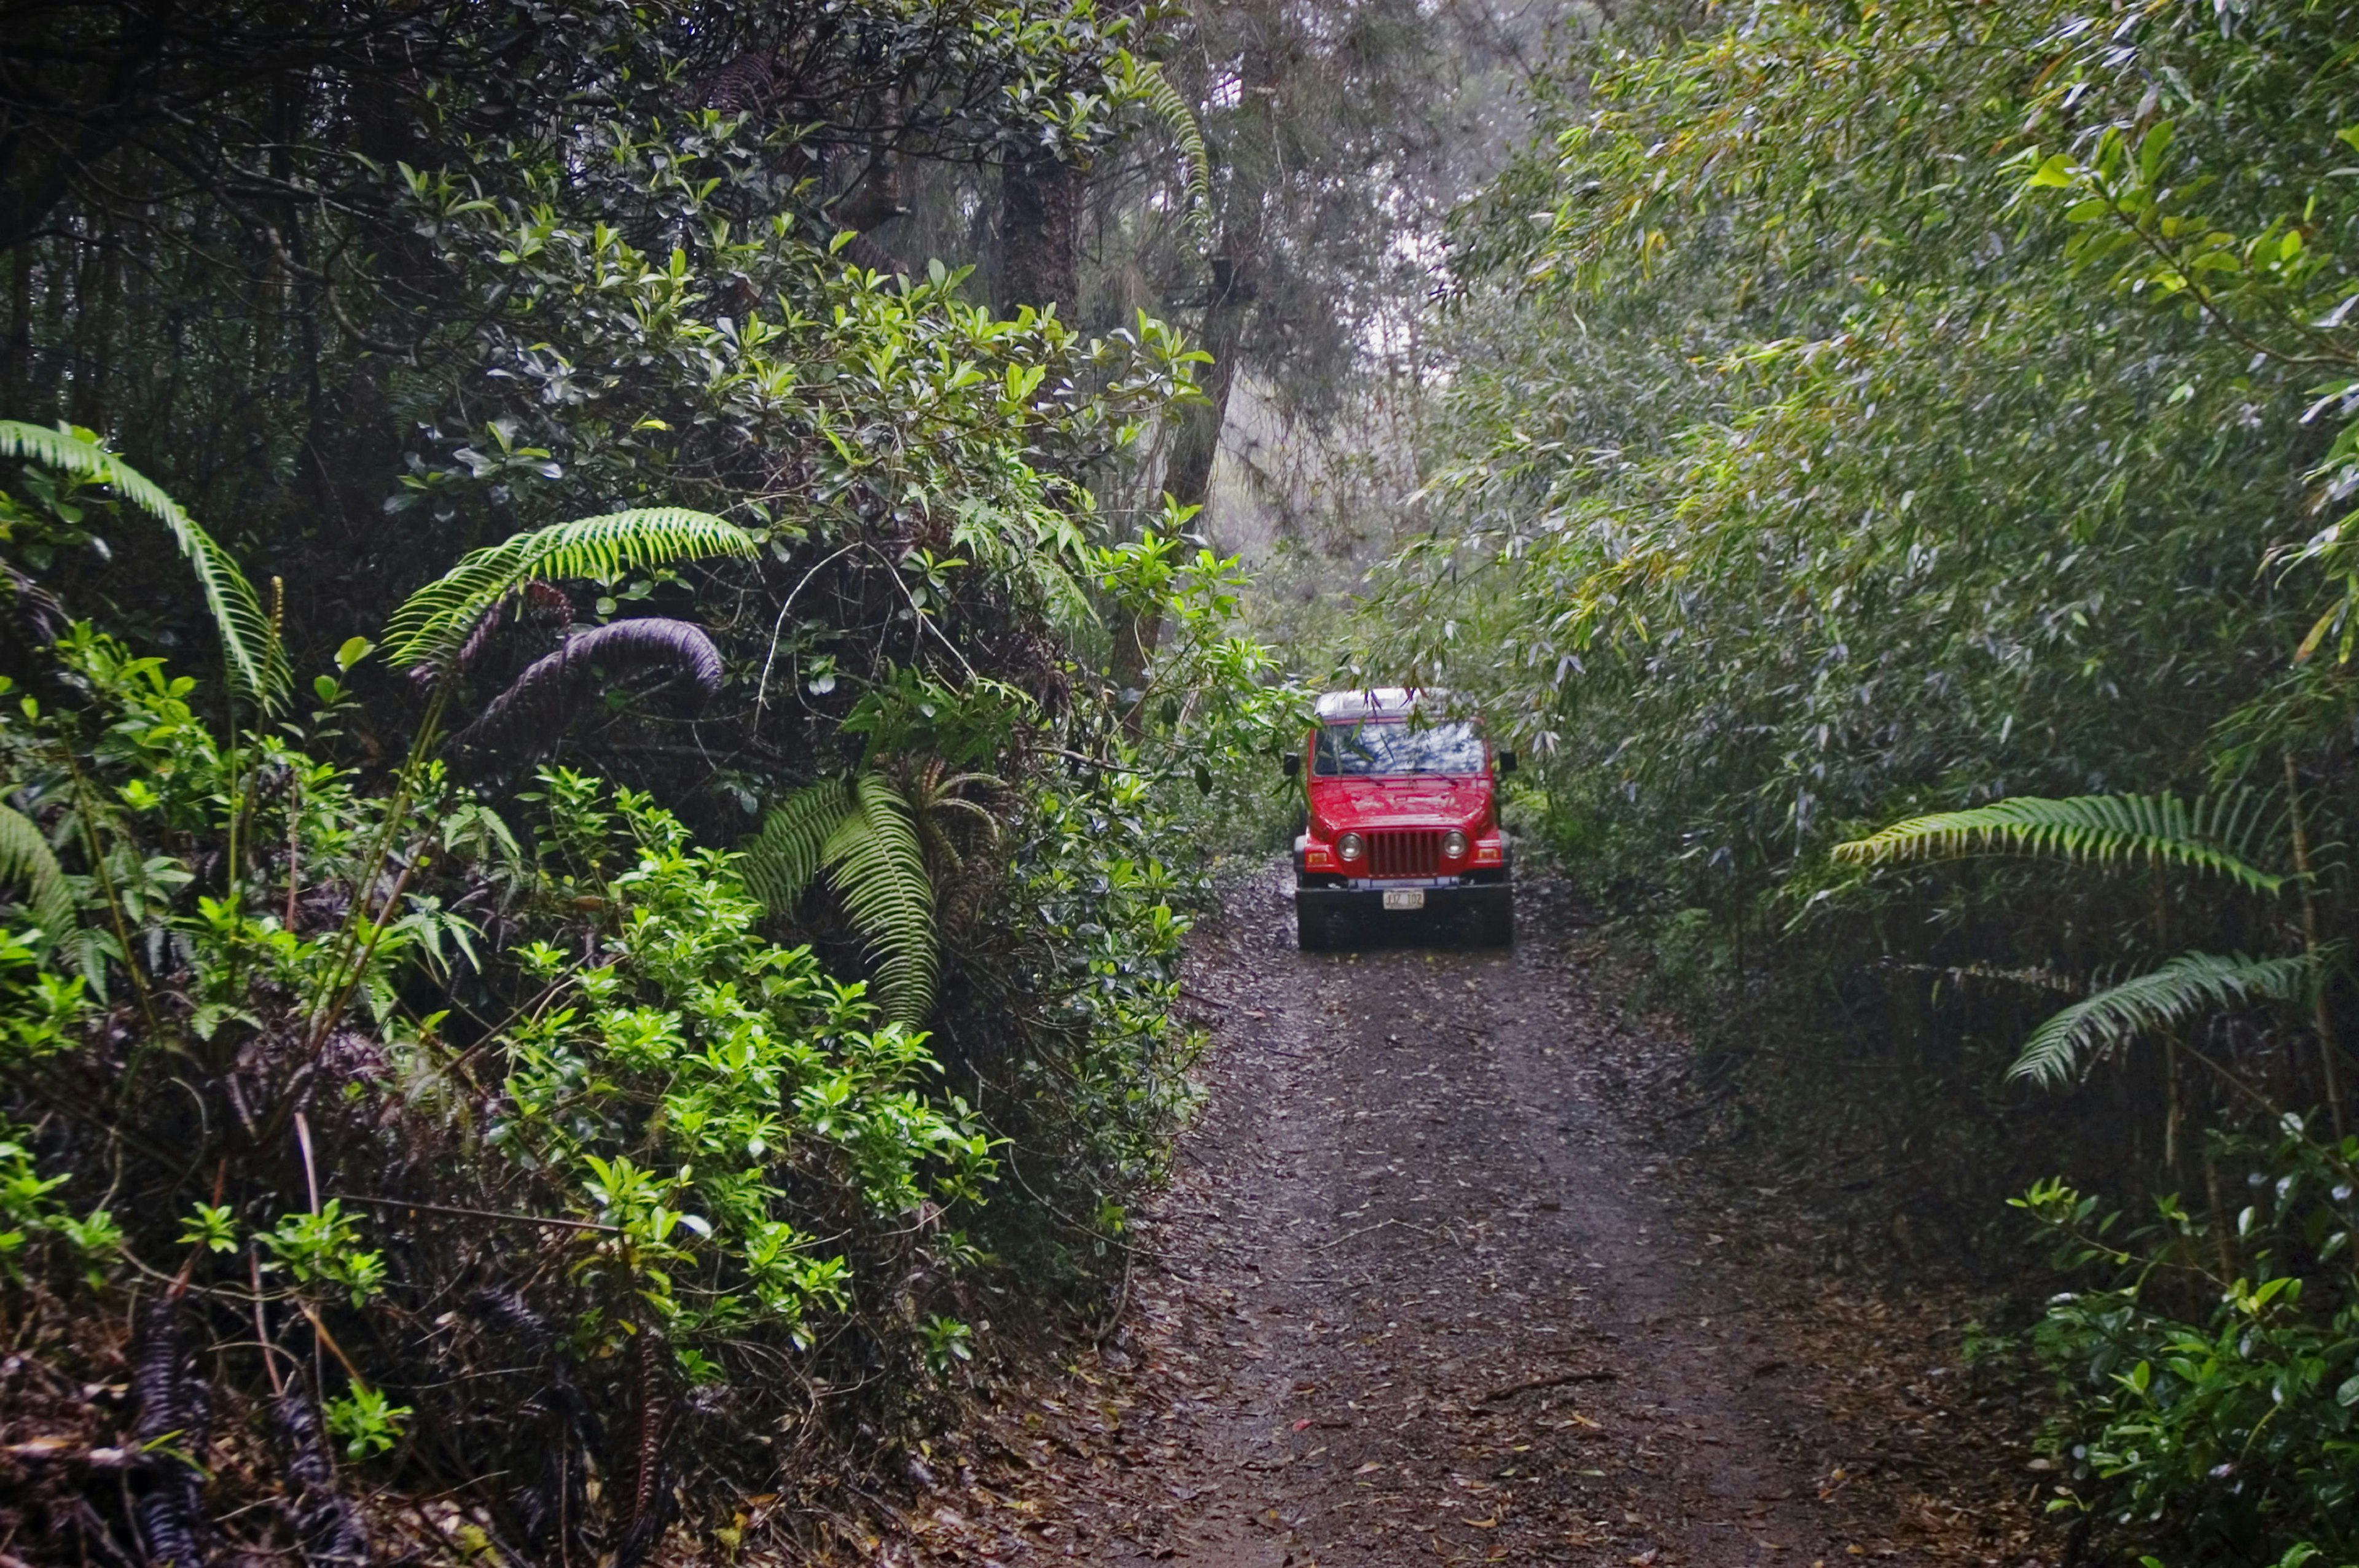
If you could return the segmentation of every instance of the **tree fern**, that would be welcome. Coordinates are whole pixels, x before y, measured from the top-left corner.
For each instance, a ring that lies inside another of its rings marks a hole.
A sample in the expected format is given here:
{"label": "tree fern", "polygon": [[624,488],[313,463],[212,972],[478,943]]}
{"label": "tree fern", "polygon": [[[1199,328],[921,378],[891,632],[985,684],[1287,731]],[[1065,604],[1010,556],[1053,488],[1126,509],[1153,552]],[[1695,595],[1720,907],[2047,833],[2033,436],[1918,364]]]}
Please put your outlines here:
{"label": "tree fern", "polygon": [[220,636],[232,686],[260,707],[273,711],[284,702],[290,688],[288,665],[270,617],[234,560],[161,488],[95,442],[73,433],[0,420],[0,456],[29,460],[104,484],[124,499],[163,524],[195,575]]}
{"label": "tree fern", "polygon": [[775,914],[788,913],[817,876],[824,871],[878,965],[875,979],[887,1019],[911,1025],[921,1022],[930,1006],[938,967],[932,889],[910,806],[888,781],[872,772],[850,780],[824,780],[805,787],[771,810],[760,833],[746,845],[743,871],[748,888]]}
{"label": "tree fern", "polygon": [[2190,952],[2175,957],[2153,970],[2084,999],[2051,1017],[2032,1033],[2008,1076],[2055,1087],[2071,1081],[2088,1054],[2126,1042],[2140,1033],[2182,1022],[2202,1011],[2252,998],[2293,1000],[2304,994],[2318,970],[2320,961],[2312,955],[2263,958]]}
{"label": "tree fern", "polygon": [[386,626],[387,658],[397,665],[419,665],[437,670],[456,657],[478,622],[508,595],[533,579],[610,577],[623,570],[710,556],[753,557],[757,547],[750,533],[714,515],[684,508],[660,507],[628,511],[550,525],[471,553],[440,579],[412,594],[396,611]]}
{"label": "tree fern", "polygon": [[2275,893],[2286,879],[2258,869],[2243,858],[2257,825],[2256,795],[2241,791],[2187,803],[2173,795],[2093,795],[2065,798],[2016,797],[1976,808],[1910,818],[1833,849],[1836,859],[1870,866],[2003,849],[2075,860],[2142,860],[2220,875],[2257,892]]}
{"label": "tree fern", "polygon": [[967,815],[990,838],[997,838],[999,820],[982,804],[959,793],[970,787],[1003,788],[1003,780],[983,772],[951,773],[946,763],[935,757],[904,769],[897,790],[910,808],[929,868],[954,873],[964,871],[965,858],[944,822],[952,813]]}
{"label": "tree fern", "polygon": [[36,823],[12,808],[0,805],[0,881],[23,882],[30,889],[30,906],[41,926],[53,943],[63,946],[79,925],[75,901],[62,868]]}

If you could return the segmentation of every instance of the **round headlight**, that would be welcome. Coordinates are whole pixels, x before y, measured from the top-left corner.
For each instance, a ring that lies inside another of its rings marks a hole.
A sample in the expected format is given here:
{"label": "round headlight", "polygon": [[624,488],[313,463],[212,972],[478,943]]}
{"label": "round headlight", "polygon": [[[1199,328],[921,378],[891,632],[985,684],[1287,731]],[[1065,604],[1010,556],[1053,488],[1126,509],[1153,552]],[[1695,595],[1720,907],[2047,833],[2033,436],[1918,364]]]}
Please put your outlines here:
{"label": "round headlight", "polygon": [[1364,844],[1361,836],[1355,833],[1346,832],[1336,840],[1335,850],[1338,859],[1347,863],[1359,861],[1364,855]]}
{"label": "round headlight", "polygon": [[1453,860],[1462,859],[1468,854],[1471,845],[1468,836],[1461,830],[1452,829],[1444,834],[1441,842],[1441,851],[1444,858]]}

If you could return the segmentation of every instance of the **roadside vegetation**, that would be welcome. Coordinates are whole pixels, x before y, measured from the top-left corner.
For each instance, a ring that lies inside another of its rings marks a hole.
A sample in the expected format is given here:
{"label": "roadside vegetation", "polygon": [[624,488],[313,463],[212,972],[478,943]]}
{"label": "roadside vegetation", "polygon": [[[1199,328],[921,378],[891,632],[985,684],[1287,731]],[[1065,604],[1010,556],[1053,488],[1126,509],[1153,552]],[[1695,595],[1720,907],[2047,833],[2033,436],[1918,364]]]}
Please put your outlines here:
{"label": "roadside vegetation", "polygon": [[[871,239],[912,163],[983,189],[1067,178],[1124,137],[1190,131],[1131,19],[1078,7],[357,5],[151,27],[129,8],[11,15],[0,244],[10,296],[0,374],[0,1187],[7,1552],[41,1562],[609,1561],[822,1552],[923,1476],[943,1404],[980,1358],[1103,1315],[1121,1279],[1126,1208],[1158,1176],[1201,1037],[1173,1018],[1180,942],[1204,901],[1203,862],[1177,816],[1229,756],[1266,750],[1291,698],[1233,624],[1237,573],[1156,514],[1146,535],[1094,501],[1149,429],[1201,402],[1202,355],[1144,311],[1082,330],[1036,270],[1075,237],[1016,189],[993,287]],[[1152,654],[1120,671],[1115,628],[1146,623]]]}
{"label": "roadside vegetation", "polygon": [[1296,812],[1276,770],[1311,686],[1419,681],[1469,692],[1523,758],[1513,810],[1694,1032],[1730,1159],[1785,1162],[1878,1226],[1891,1277],[1962,1281],[1996,1303],[1974,1346],[2053,1384],[2038,1479],[2083,1553],[2171,1564],[2359,1563],[2359,904],[2349,849],[2359,829],[2359,6],[2215,0],[2063,4],[1182,5],[353,0],[194,17],[108,3],[0,5],[0,1553],[38,1563],[823,1558],[932,1479],[978,1368],[1122,1311],[1129,1223],[1191,1104],[1178,965],[1216,851],[1271,849]]}
{"label": "roadside vegetation", "polygon": [[[2082,1541],[2175,1562],[2353,1561],[2359,1465],[2359,1170],[2352,1011],[2354,607],[2350,550],[2359,103],[2348,6],[2151,2],[2114,5],[1622,7],[1543,79],[1543,136],[1463,214],[1450,325],[1462,373],[1446,395],[1431,530],[1400,557],[1383,617],[1423,633],[1429,677],[1481,688],[1543,760],[1540,830],[1575,876],[1631,923],[1699,1027],[1711,1076],[1743,1087],[1752,1148],[1820,1139],[1873,1202],[1907,1217],[1906,1267],[2059,1291],[2027,1334],[2060,1389],[2048,1481]],[[2057,1253],[2045,1281],[2017,1265],[2027,1219]]]}

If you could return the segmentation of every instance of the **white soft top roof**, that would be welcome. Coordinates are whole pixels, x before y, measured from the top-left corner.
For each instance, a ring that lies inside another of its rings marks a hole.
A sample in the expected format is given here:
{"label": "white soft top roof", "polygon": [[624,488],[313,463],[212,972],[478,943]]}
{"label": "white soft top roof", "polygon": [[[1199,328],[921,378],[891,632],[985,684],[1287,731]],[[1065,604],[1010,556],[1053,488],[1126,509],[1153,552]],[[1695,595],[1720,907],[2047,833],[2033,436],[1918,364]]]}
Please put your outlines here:
{"label": "white soft top roof", "polygon": [[1438,718],[1451,716],[1450,692],[1438,688],[1376,687],[1362,690],[1324,693],[1316,699],[1315,717],[1323,722],[1407,718],[1412,711],[1422,708]]}

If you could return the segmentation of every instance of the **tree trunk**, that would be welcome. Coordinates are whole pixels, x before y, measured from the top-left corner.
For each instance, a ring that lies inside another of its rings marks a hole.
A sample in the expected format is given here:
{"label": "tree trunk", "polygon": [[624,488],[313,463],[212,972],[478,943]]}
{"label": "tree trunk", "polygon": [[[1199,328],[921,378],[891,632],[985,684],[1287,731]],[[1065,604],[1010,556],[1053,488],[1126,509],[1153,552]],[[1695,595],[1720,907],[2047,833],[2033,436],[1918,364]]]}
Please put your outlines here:
{"label": "tree trunk", "polygon": [[[1246,269],[1234,257],[1220,257],[1212,262],[1212,280],[1200,344],[1213,359],[1203,377],[1204,400],[1181,409],[1163,486],[1165,494],[1183,511],[1207,503],[1255,291]],[[1114,631],[1113,678],[1116,693],[1144,690],[1147,671],[1160,640],[1161,617],[1151,610],[1143,614],[1121,616]]]}
{"label": "tree trunk", "polygon": [[1006,164],[1002,175],[999,254],[994,308],[1002,316],[1014,316],[1022,306],[1044,312],[1050,305],[1062,305],[1070,319],[1077,294],[1079,223],[1083,181],[1079,168],[1046,154]]}
{"label": "tree trunk", "polygon": [[27,241],[5,254],[10,272],[10,312],[5,355],[0,355],[0,407],[8,418],[34,420],[27,393],[32,382],[32,328],[33,297],[32,274],[36,260],[35,246]]}
{"label": "tree trunk", "polygon": [[103,438],[115,437],[108,428],[122,270],[113,222],[103,213],[91,213],[77,281],[72,342],[72,379],[68,415],[74,424],[98,431]]}
{"label": "tree trunk", "polygon": [[1213,358],[1204,382],[1205,402],[1186,406],[1181,412],[1163,489],[1183,506],[1201,506],[1207,501],[1254,292],[1245,268],[1232,257],[1214,258],[1211,293],[1200,344]]}

